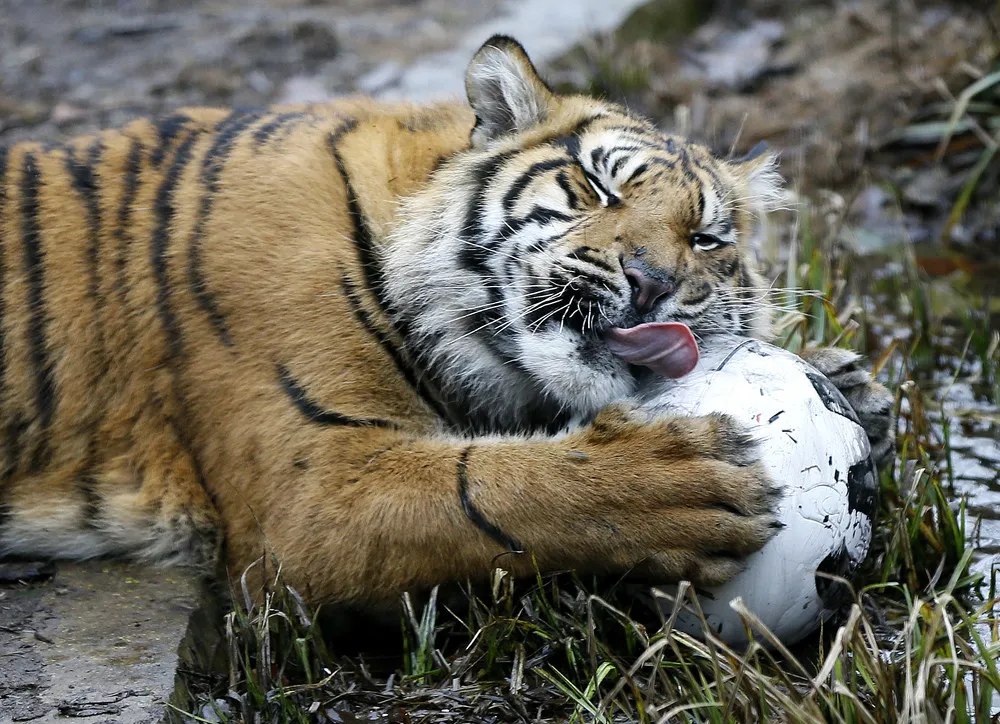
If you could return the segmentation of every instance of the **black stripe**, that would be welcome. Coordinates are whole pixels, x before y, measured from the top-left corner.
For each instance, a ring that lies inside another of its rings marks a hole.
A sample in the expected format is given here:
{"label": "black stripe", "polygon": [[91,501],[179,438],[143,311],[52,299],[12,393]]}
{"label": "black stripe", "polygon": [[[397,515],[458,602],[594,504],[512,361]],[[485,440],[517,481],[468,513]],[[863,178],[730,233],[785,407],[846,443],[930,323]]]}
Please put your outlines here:
{"label": "black stripe", "polygon": [[192,132],[178,149],[172,163],[157,192],[154,208],[157,223],[151,238],[150,252],[151,264],[157,284],[157,308],[167,339],[167,349],[171,359],[180,356],[183,352],[180,328],[170,302],[170,288],[167,264],[167,249],[170,239],[170,229],[174,214],[174,195],[178,181],[191,158],[193,145],[199,137],[199,132]]}
{"label": "black stripe", "polygon": [[10,484],[5,485],[16,473],[20,465],[21,447],[21,438],[27,426],[20,418],[15,416],[5,427],[2,440],[3,450],[5,455],[4,466],[0,476],[0,528],[1,530],[13,513],[13,507],[8,500],[13,488]]}
{"label": "black stripe", "polygon": [[[100,253],[100,232],[101,218],[98,194],[98,185],[95,171],[104,150],[103,142],[99,137],[88,148],[86,161],[79,162],[72,154],[67,157],[66,165],[74,187],[86,207],[87,215],[88,244],[86,253],[89,279],[88,292],[95,306],[96,316],[99,320],[103,306],[100,293],[100,275],[99,271]],[[104,340],[102,331],[98,323],[97,332],[100,340]],[[99,342],[100,348],[104,347],[103,342]]]}
{"label": "black stripe", "polygon": [[524,191],[536,178],[549,171],[567,166],[570,162],[566,159],[560,158],[537,162],[528,167],[525,172],[520,175],[504,195],[502,203],[505,211],[509,212],[517,202]]}
{"label": "black stripe", "polygon": [[553,235],[539,239],[531,243],[525,250],[526,253],[539,252],[544,251],[555,242],[565,239],[568,234],[575,230],[578,225],[574,225],[568,229]]}
{"label": "black stripe", "polygon": [[478,164],[471,172],[471,185],[474,191],[470,199],[460,233],[462,240],[466,242],[459,253],[458,258],[461,268],[481,274],[489,274],[487,263],[490,252],[483,237],[482,220],[488,183],[495,177],[501,165],[511,157],[513,153],[501,153]]}
{"label": "black stripe", "polygon": [[614,196],[593,173],[592,173],[584,169],[584,174],[592,186],[593,186],[605,196],[609,201]]}
{"label": "black stripe", "polygon": [[97,520],[102,508],[102,498],[97,491],[98,483],[95,472],[95,468],[98,458],[98,452],[96,438],[92,436],[88,449],[87,456],[81,472],[76,481],[76,488],[83,500],[83,513],[84,527],[91,529],[97,528]]}
{"label": "black stripe", "polygon": [[[188,407],[179,378],[178,361],[183,351],[181,331],[177,319],[171,306],[167,256],[171,226],[174,215],[174,196],[178,182],[191,159],[194,144],[201,136],[203,129],[195,127],[179,146],[168,170],[160,184],[154,203],[156,223],[150,242],[150,260],[157,286],[157,309],[167,340],[167,363],[175,382],[173,390],[179,405],[181,414],[185,415]],[[153,398],[165,422],[177,436],[193,464],[197,481],[212,502],[217,504],[217,498],[207,484],[203,466],[194,445],[193,436],[189,434],[183,420],[167,412],[163,400],[153,391]]]}
{"label": "black stripe", "polygon": [[329,145],[338,171],[344,183],[349,215],[352,222],[352,236],[367,288],[373,293],[382,311],[391,317],[389,301],[385,295],[383,273],[374,246],[370,230],[367,224],[357,196],[337,145],[342,138],[356,128],[358,122],[352,119],[343,124],[329,139]]}
{"label": "black stripe", "polygon": [[19,470],[20,460],[23,449],[22,444],[22,436],[28,425],[25,421],[18,416],[14,416],[6,425],[4,429],[3,442],[5,457],[5,466],[0,477],[0,483],[9,479]]}
{"label": "black stripe", "polygon": [[457,472],[459,499],[463,510],[467,518],[477,527],[493,540],[511,552],[524,553],[524,547],[515,539],[486,519],[483,515],[473,504],[469,496],[468,462],[473,446],[468,446],[462,452],[457,463]]}
{"label": "black stripe", "polygon": [[347,416],[337,412],[325,409],[316,402],[308,397],[307,393],[296,381],[285,366],[277,365],[277,371],[280,385],[282,389],[302,415],[311,422],[329,426],[374,427],[398,429],[398,425],[392,421],[375,418],[358,418]]}
{"label": "black stripe", "polygon": [[[608,126],[601,130],[608,131],[615,131],[621,133],[633,134],[642,137],[656,136],[660,135],[654,128],[637,125],[632,126],[617,124]],[[630,139],[630,141],[642,142],[643,139]]]}
{"label": "black stripe", "polygon": [[558,210],[539,206],[534,206],[531,210],[525,217],[514,219],[506,224],[498,233],[496,238],[499,240],[508,238],[519,231],[526,226],[533,223],[541,225],[554,221],[563,222],[569,222],[573,221],[575,217],[567,214]]}
{"label": "black stripe", "polygon": [[[352,239],[355,247],[365,286],[375,299],[379,309],[385,316],[393,330],[402,337],[405,346],[409,336],[409,324],[405,315],[395,313],[386,292],[383,272],[365,216],[338,146],[340,141],[357,127],[357,120],[349,119],[328,137],[328,145],[337,170],[344,184],[348,213],[352,223]],[[398,353],[389,352],[392,347],[387,338],[384,347],[406,378],[443,421],[452,419],[447,410],[415,374]],[[354,309],[363,311],[356,297],[348,296]]]}
{"label": "black stripe", "polygon": [[[591,272],[577,268],[573,268],[572,271],[574,277],[590,283],[595,289],[600,290],[613,291],[610,287],[606,278]],[[588,301],[585,297],[581,301]]]}
{"label": "black stripe", "polygon": [[649,161],[648,162],[654,165],[661,166],[671,170],[676,170],[676,162],[659,156],[649,156]]}
{"label": "black stripe", "polygon": [[[489,275],[489,268],[486,263],[490,255],[505,241],[528,225],[534,223],[541,225],[554,221],[565,222],[572,222],[575,217],[558,210],[535,205],[526,216],[506,221],[501,229],[488,241],[482,240],[470,243],[467,248],[463,248],[460,253],[460,262],[465,268],[483,275]],[[478,226],[480,221],[476,218],[471,220]],[[566,233],[565,231],[553,238],[558,238]],[[471,262],[470,266],[465,265],[466,260]],[[552,240],[542,240],[547,242]]]}
{"label": "black stripe", "polygon": [[218,189],[218,181],[226,159],[243,132],[265,114],[261,111],[236,111],[216,126],[216,135],[212,145],[203,159],[201,179],[203,191],[197,217],[189,241],[188,273],[190,286],[198,304],[207,315],[221,342],[226,346],[233,346],[233,341],[225,318],[214,296],[209,290],[202,269],[202,253],[204,227],[211,212]]}
{"label": "black stripe", "polygon": [[[67,156],[66,164],[72,183],[87,211],[88,244],[86,253],[88,272],[88,292],[94,306],[95,328],[98,350],[105,350],[103,329],[100,322],[104,306],[101,294],[100,259],[100,233],[101,217],[98,194],[98,180],[95,172],[105,149],[102,138],[96,138],[88,148],[85,162],[78,161],[72,153]],[[93,470],[97,460],[96,423],[90,434],[87,457],[82,473],[77,477],[76,487],[84,502],[83,515],[85,528],[96,529],[96,519],[100,512],[101,499],[97,492],[97,482]],[[106,372],[107,362],[103,369],[95,374],[102,375]]]}
{"label": "black stripe", "polygon": [[155,123],[159,139],[157,146],[153,151],[150,158],[154,168],[159,168],[174,141],[180,133],[191,121],[190,117],[182,113],[176,113],[163,118]]}
{"label": "black stripe", "polygon": [[642,163],[637,167],[625,182],[625,184],[631,183],[637,177],[648,169],[647,163]]}
{"label": "black stripe", "polygon": [[[21,214],[23,218],[23,257],[28,286],[27,294],[30,316],[27,334],[27,342],[34,373],[34,384],[36,412],[44,434],[50,426],[56,409],[56,400],[54,371],[48,352],[46,330],[48,321],[45,307],[44,292],[44,254],[39,216],[39,192],[42,181],[36,158],[32,152],[25,155],[21,191]],[[48,447],[47,440],[43,437],[35,456],[33,468],[37,469],[41,466]]]}
{"label": "black stripe", "polygon": [[116,274],[114,286],[124,306],[127,302],[126,297],[127,293],[126,276],[128,252],[132,239],[130,228],[130,220],[133,206],[138,189],[140,171],[144,148],[141,140],[133,138],[126,160],[124,172],[123,190],[116,221],[115,236],[117,241]]}
{"label": "black stripe", "polygon": [[567,197],[567,203],[570,209],[575,210],[579,209],[579,200],[574,190],[569,183],[568,177],[565,171],[561,171],[556,177],[557,183],[566,195]]}
{"label": "black stripe", "polygon": [[587,263],[611,274],[616,274],[621,272],[621,267],[616,268],[598,257],[593,256],[592,252],[597,251],[591,247],[585,246],[581,246],[570,252],[567,256]]}
{"label": "black stripe", "polygon": [[616,176],[624,165],[633,157],[635,153],[642,149],[637,146],[616,146],[609,155],[609,159],[613,154],[621,154],[614,162],[611,166],[609,174],[612,178]]}
{"label": "black stripe", "polygon": [[700,180],[693,171],[691,165],[691,160],[687,148],[683,147],[679,149],[679,157],[685,180],[694,184],[699,184]]}
{"label": "black stripe", "polygon": [[305,114],[301,112],[288,112],[279,114],[269,121],[263,124],[254,132],[253,137],[255,145],[259,147],[265,145],[272,137],[276,133],[292,122],[304,118]]}
{"label": "black stripe", "polygon": [[686,299],[680,301],[680,306],[695,306],[702,303],[711,296],[713,292],[710,287],[706,291],[692,298]]}
{"label": "black stripe", "polygon": [[584,119],[577,124],[567,135],[552,138],[547,141],[549,144],[561,147],[573,158],[578,160],[580,151],[580,138],[588,129],[593,123],[603,118],[603,115],[599,114]]}
{"label": "black stripe", "polygon": [[725,186],[720,178],[713,165],[705,164],[698,159],[694,159],[694,166],[701,170],[709,176],[712,186],[716,188],[724,188]]}
{"label": "black stripe", "polygon": [[607,150],[602,146],[598,146],[591,151],[591,164],[594,170],[597,171],[601,165],[603,160],[605,160],[607,156]]}
{"label": "black stripe", "polygon": [[409,365],[387,335],[377,328],[367,312],[362,306],[356,290],[349,280],[345,276],[342,280],[342,289],[351,307],[353,315],[358,322],[369,334],[373,336],[387,354],[391,358],[397,369],[407,382],[418,394],[421,398],[437,415],[443,422],[454,421],[445,406],[439,401],[423,379],[419,379],[413,367]]}

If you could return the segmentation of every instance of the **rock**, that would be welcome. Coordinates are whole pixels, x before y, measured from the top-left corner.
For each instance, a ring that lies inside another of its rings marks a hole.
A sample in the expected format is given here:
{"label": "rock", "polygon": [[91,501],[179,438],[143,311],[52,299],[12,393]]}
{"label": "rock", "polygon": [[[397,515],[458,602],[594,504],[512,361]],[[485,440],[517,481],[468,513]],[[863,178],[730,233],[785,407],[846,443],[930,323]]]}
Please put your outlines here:
{"label": "rock", "polygon": [[185,632],[190,614],[200,603],[199,588],[193,576],[179,569],[157,569],[139,565],[99,561],[82,564],[60,564],[51,584],[0,588],[0,721],[56,722],[68,717],[131,724],[161,721],[167,712],[165,703],[174,691],[178,645]]}
{"label": "rock", "polygon": [[235,60],[240,67],[266,71],[284,70],[314,72],[324,63],[335,58],[339,54],[340,44],[330,27],[316,21],[303,21],[293,24],[286,24],[263,20],[244,31],[232,47],[229,60]]}
{"label": "rock", "polygon": [[937,165],[918,171],[903,187],[902,192],[903,198],[910,203],[918,207],[941,208],[950,205],[953,194],[954,181],[949,173],[941,166]]}
{"label": "rock", "polygon": [[398,83],[403,71],[399,64],[391,61],[386,61],[359,78],[356,82],[357,89],[366,94],[376,94],[393,86]]}
{"label": "rock", "polygon": [[[697,70],[691,71],[712,86],[723,86],[739,91],[747,88],[769,69],[773,48],[785,35],[784,25],[780,22],[771,20],[757,20],[747,27],[734,32],[729,30],[721,31],[707,43],[708,47],[703,50],[692,53],[691,59]],[[703,34],[711,34],[712,28],[707,27]]]}
{"label": "rock", "polygon": [[287,80],[283,86],[277,100],[278,104],[288,104],[292,105],[324,102],[329,100],[332,94],[327,90],[321,79],[315,77],[295,76]]}
{"label": "rock", "polygon": [[6,561],[0,563],[0,583],[26,583],[50,580],[55,574],[55,565],[50,562],[36,562]]}
{"label": "rock", "polygon": [[58,102],[52,109],[50,115],[50,120],[59,126],[63,126],[78,122],[86,117],[87,110],[69,103],[63,102]]}
{"label": "rock", "polygon": [[620,43],[628,43],[640,39],[648,39],[661,42],[675,42],[688,36],[711,17],[718,3],[713,0],[653,0],[642,4],[623,21],[615,33]]}

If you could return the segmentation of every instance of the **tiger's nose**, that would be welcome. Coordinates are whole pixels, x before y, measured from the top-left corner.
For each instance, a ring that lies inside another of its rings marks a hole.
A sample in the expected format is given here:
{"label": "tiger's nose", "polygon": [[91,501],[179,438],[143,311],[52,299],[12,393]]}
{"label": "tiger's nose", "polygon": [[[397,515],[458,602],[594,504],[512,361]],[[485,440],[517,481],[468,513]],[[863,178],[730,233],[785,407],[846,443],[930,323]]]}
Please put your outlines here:
{"label": "tiger's nose", "polygon": [[631,288],[631,298],[632,304],[639,313],[644,315],[652,311],[658,302],[672,295],[676,290],[676,284],[671,280],[658,278],[638,268],[629,266],[624,268],[624,273]]}

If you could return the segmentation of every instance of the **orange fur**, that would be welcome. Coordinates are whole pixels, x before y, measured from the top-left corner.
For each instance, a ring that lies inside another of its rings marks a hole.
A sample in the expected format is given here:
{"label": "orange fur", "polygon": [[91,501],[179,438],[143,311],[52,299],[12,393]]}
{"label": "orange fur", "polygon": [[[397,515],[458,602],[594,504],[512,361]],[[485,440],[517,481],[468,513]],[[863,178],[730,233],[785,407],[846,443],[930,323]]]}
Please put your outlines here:
{"label": "orange fur", "polygon": [[[405,332],[384,307],[372,279],[381,258],[413,221],[399,210],[455,213],[448,200],[466,191],[449,182],[446,167],[469,148],[475,113],[459,104],[424,108],[346,99],[329,105],[246,114],[191,108],[159,123],[144,121],[49,149],[24,143],[8,150],[0,177],[3,367],[0,419],[4,439],[0,553],[65,557],[114,554],[205,564],[215,560],[222,534],[229,571],[237,575],[265,552],[280,560],[286,579],[315,600],[383,602],[408,589],[486,574],[507,543],[525,551],[498,559],[517,573],[529,571],[532,557],[543,567],[615,572],[641,565],[660,576],[716,583],[737,571],[739,558],[763,545],[771,530],[771,487],[732,423],[722,418],[641,422],[617,406],[562,434],[517,435],[517,429],[470,437],[440,416],[421,388],[426,376],[419,360],[407,358]],[[620,208],[596,213],[582,235],[608,259],[644,247],[653,263],[709,276],[687,242],[698,215],[695,185],[717,183],[698,169],[690,177],[663,169]],[[550,94],[518,51],[498,46],[513,72],[527,74],[541,113],[527,128],[481,130],[491,153],[522,153],[521,169],[552,154],[544,143],[600,113],[593,132],[629,123],[658,138],[654,128],[605,103]],[[711,165],[736,194],[751,196],[751,168],[712,160],[703,148],[684,144],[684,152]],[[715,259],[731,258],[754,281],[745,240]],[[738,237],[749,234],[750,209],[737,212]],[[581,196],[591,194],[581,174],[570,180]],[[371,248],[357,237],[366,228]]]}

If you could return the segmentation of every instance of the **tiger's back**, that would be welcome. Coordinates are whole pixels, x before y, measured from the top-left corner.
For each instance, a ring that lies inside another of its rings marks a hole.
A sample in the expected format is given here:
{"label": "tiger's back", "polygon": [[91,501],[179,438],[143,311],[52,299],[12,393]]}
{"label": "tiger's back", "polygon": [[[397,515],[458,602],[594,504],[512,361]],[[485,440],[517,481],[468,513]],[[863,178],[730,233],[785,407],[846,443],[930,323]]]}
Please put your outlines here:
{"label": "tiger's back", "polygon": [[[465,145],[473,118],[458,108],[418,109],[349,101],[327,106],[259,111],[193,109],[54,146],[22,144],[3,150],[0,159],[0,213],[2,333],[0,419],[4,436],[0,549],[10,553],[75,557],[123,553],[159,560],[205,563],[213,559],[219,525],[213,500],[227,495],[227,486],[210,490],[205,479],[229,481],[241,471],[258,475],[280,455],[283,475],[309,467],[309,441],[242,433],[239,421],[287,414],[287,398],[278,399],[279,412],[269,409],[266,391],[292,390],[303,418],[323,416],[316,399],[336,398],[347,425],[381,411],[381,417],[432,428],[426,404],[403,382],[391,328],[378,316],[377,283],[366,264],[393,217],[387,202],[423,183],[438,161]],[[218,435],[222,418],[230,434]]]}

